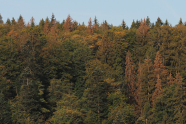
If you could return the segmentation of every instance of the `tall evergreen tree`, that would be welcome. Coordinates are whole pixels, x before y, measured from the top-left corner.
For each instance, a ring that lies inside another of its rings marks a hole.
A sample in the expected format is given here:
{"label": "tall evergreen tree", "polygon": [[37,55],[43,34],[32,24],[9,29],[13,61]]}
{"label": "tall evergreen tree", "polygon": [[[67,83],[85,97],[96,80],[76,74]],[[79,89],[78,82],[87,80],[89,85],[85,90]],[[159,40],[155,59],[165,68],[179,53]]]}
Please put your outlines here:
{"label": "tall evergreen tree", "polygon": [[133,102],[134,98],[135,91],[136,87],[135,82],[135,64],[133,62],[132,57],[130,52],[128,51],[126,55],[126,59],[124,60],[126,60],[125,65],[125,79],[127,83],[127,90],[126,88],[127,92],[127,96],[129,97],[130,102]]}
{"label": "tall evergreen tree", "polygon": [[[86,107],[87,113],[87,118],[85,118],[85,122],[83,123],[93,123],[91,122],[100,123],[105,119],[106,119],[107,115],[107,108],[108,110],[107,100],[109,85],[108,83],[104,81],[104,72],[98,67],[94,69],[94,70],[88,78],[86,82],[86,87],[85,91],[83,95],[83,101],[86,103],[83,105],[85,109]],[[90,114],[91,112],[91,116]]]}
{"label": "tall evergreen tree", "polygon": [[161,27],[163,24],[162,20],[158,17],[155,25],[157,27]]}
{"label": "tall evergreen tree", "polygon": [[126,24],[124,20],[122,20],[121,28],[122,27],[124,30],[126,28]]}
{"label": "tall evergreen tree", "polygon": [[0,24],[3,24],[3,22],[1,14],[0,15]]}

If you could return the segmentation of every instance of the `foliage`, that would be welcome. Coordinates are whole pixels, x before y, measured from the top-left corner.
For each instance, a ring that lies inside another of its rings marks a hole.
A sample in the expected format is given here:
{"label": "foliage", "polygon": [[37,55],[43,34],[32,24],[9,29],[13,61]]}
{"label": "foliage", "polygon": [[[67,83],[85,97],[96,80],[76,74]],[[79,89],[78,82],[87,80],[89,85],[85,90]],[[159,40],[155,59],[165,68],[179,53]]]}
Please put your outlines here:
{"label": "foliage", "polygon": [[156,23],[152,23],[149,18],[133,21],[130,30],[123,19],[120,26],[114,26],[105,20],[101,24],[95,16],[94,21],[90,18],[87,25],[83,24],[78,24],[69,14],[66,20],[58,22],[53,13],[51,18],[41,19],[40,23],[37,25],[32,17],[29,23],[24,22],[24,18],[20,15],[18,20],[8,18],[6,22],[2,22],[2,17],[0,14],[0,98],[0,119],[1,123],[75,123],[83,124],[92,123],[104,124],[121,123],[132,124],[157,123],[182,124],[186,123],[186,96],[185,92],[186,84],[186,66],[185,62],[186,54],[186,28],[181,18],[176,26],[172,27],[167,19],[164,24],[158,16]]}

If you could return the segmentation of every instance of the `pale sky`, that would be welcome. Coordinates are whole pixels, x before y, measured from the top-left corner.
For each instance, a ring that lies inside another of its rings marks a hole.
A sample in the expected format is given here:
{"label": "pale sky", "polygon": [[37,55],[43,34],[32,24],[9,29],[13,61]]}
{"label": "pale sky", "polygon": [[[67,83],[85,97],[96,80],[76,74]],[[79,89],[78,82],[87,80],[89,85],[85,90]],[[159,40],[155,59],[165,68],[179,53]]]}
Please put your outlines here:
{"label": "pale sky", "polygon": [[186,20],[186,0],[0,0],[0,13],[3,18],[4,23],[8,18],[11,20],[13,16],[17,20],[21,14],[27,24],[33,15],[36,24],[39,24],[39,22],[43,17],[44,21],[47,17],[51,18],[53,12],[57,21],[62,22],[70,14],[73,20],[75,20],[80,23],[84,22],[86,26],[90,17],[92,18],[92,20],[96,17],[101,24],[106,19],[109,24],[113,24],[115,26],[119,26],[123,19],[130,28],[133,20],[140,20],[149,16],[151,22],[155,22],[159,16],[163,23],[167,19],[170,24],[174,27],[179,21],[181,17],[184,23]]}

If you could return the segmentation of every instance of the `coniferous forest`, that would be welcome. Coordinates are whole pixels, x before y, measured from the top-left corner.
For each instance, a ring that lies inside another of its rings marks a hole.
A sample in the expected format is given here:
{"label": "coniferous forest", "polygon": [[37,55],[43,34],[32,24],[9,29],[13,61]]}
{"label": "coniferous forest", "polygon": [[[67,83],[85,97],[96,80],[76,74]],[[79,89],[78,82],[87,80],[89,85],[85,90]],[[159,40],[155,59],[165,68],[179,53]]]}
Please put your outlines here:
{"label": "coniferous forest", "polygon": [[42,19],[36,26],[33,16],[28,24],[25,23],[21,14],[17,21],[13,18],[3,22],[0,15],[0,123],[7,124],[105,124],[186,124],[186,26],[180,18],[177,25],[171,26],[167,19],[164,23],[159,17],[155,23],[150,22],[150,18],[143,19],[131,22],[130,29],[123,19],[120,26],[114,26],[105,21],[99,22],[97,18],[87,20],[88,25],[80,24],[69,16],[63,22],[57,22],[53,13],[51,18]]}

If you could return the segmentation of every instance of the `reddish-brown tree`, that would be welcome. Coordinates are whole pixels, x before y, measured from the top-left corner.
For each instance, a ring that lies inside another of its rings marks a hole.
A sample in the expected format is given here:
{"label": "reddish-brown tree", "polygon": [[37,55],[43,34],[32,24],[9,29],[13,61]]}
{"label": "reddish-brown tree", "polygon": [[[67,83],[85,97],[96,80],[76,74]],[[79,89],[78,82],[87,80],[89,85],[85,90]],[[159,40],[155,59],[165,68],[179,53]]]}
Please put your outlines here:
{"label": "reddish-brown tree", "polygon": [[162,88],[166,86],[166,84],[167,80],[166,82],[167,72],[168,74],[167,69],[166,71],[164,64],[163,66],[163,62],[162,55],[161,57],[159,50],[156,54],[156,57],[154,61],[154,73],[155,77],[154,82],[156,82],[155,89],[156,87],[154,94],[153,92],[152,100],[153,104],[155,100]]}
{"label": "reddish-brown tree", "polygon": [[53,40],[57,41],[57,38],[58,34],[57,36],[58,30],[57,28],[58,24],[57,25],[56,20],[53,20],[52,23],[49,34],[50,38],[50,41],[54,41]]}
{"label": "reddish-brown tree", "polygon": [[172,86],[170,85],[174,84],[174,77],[173,79],[171,72],[167,78],[168,82],[167,81],[168,86]]}
{"label": "reddish-brown tree", "polygon": [[136,55],[138,60],[142,60],[145,54],[148,47],[147,46],[148,41],[150,37],[150,33],[148,31],[150,28],[146,22],[145,23],[145,19],[143,20],[141,20],[140,25],[137,31],[136,32],[136,40],[135,53]]}
{"label": "reddish-brown tree", "polygon": [[72,20],[73,20],[69,14],[64,24],[63,25],[64,30],[68,31],[72,31],[72,27],[73,25]]}
{"label": "reddish-brown tree", "polygon": [[92,34],[92,19],[90,18],[88,22],[88,33]]}
{"label": "reddish-brown tree", "polygon": [[49,22],[48,17],[45,21],[44,27],[43,30],[45,34],[48,34],[49,32]]}

